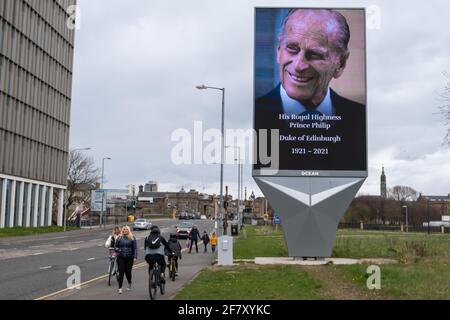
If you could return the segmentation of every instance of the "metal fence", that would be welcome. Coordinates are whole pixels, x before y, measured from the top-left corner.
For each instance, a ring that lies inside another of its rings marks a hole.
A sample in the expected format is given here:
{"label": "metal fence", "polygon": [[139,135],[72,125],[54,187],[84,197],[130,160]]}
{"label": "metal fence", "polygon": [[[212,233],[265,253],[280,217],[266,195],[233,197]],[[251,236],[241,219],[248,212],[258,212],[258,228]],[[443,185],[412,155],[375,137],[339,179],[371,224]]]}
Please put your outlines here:
{"label": "metal fence", "polygon": [[355,229],[377,231],[394,231],[399,232],[403,231],[423,233],[428,233],[426,232],[435,233],[450,233],[450,228],[446,227],[442,227],[430,226],[430,227],[419,225],[410,225],[407,227],[404,225],[392,225],[376,224],[354,223],[339,223],[338,229]]}

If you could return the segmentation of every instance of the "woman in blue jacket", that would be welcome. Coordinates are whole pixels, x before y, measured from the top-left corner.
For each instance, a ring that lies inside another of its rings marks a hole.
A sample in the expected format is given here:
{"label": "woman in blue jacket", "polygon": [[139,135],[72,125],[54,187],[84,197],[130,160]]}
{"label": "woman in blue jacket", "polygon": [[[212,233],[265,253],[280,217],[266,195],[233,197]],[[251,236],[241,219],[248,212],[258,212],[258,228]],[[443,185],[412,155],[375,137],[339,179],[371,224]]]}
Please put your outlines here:
{"label": "woman in blue jacket", "polygon": [[127,278],[128,284],[127,290],[131,290],[132,278],[132,270],[134,262],[137,260],[137,244],[136,240],[128,226],[123,226],[121,235],[118,238],[115,243],[115,249],[118,253],[117,261],[119,272],[119,294],[122,294],[122,289],[124,274]]}

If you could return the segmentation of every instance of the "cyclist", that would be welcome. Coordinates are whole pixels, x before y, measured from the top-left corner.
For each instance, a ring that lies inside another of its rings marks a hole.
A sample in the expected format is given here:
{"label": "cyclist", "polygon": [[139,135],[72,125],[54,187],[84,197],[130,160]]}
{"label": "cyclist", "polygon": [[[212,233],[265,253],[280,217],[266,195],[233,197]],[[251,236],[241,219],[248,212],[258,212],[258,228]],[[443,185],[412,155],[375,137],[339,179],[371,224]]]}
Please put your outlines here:
{"label": "cyclist", "polygon": [[177,234],[172,233],[170,236],[168,243],[173,253],[173,255],[169,254],[168,250],[164,250],[169,259],[173,258],[177,272],[176,271],[176,275],[178,275],[178,258],[182,259],[182,254],[181,252],[182,248],[180,243],[177,238]]}
{"label": "cyclist", "polygon": [[165,257],[165,248],[171,255],[173,254],[172,250],[169,245],[165,238],[161,235],[160,230],[158,226],[154,225],[151,229],[149,236],[146,237],[144,242],[145,258],[146,261],[149,265],[149,273],[153,268],[155,261],[159,264],[161,268],[161,281],[165,283],[165,270],[166,266]]}

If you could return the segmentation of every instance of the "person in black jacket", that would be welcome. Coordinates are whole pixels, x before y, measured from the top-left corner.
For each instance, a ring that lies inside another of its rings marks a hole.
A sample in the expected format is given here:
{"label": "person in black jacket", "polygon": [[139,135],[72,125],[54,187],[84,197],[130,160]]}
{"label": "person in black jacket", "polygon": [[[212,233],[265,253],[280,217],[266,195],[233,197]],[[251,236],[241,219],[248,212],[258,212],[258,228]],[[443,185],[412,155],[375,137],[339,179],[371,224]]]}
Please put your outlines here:
{"label": "person in black jacket", "polygon": [[203,241],[204,247],[204,253],[208,252],[207,251],[207,245],[209,244],[210,240],[208,233],[205,230],[201,239]]}
{"label": "person in black jacket", "polygon": [[131,232],[129,226],[123,226],[121,234],[115,242],[115,249],[118,254],[117,261],[119,272],[119,294],[123,294],[122,288],[124,275],[126,276],[128,283],[127,290],[131,290],[132,278],[132,270],[134,262],[137,260],[137,243],[135,238]]}
{"label": "person in black jacket", "polygon": [[172,233],[170,236],[168,243],[169,246],[172,251],[172,255],[168,250],[165,250],[166,255],[170,258],[173,258],[175,263],[176,270],[177,270],[176,274],[178,275],[178,258],[182,260],[182,251],[181,253],[182,248],[180,243],[177,238],[177,235]]}
{"label": "person in black jacket", "polygon": [[197,254],[198,252],[198,240],[200,237],[199,231],[198,230],[196,226],[193,226],[193,227],[190,233],[189,234],[190,246],[189,253],[191,253],[194,242],[195,243],[196,251]]}

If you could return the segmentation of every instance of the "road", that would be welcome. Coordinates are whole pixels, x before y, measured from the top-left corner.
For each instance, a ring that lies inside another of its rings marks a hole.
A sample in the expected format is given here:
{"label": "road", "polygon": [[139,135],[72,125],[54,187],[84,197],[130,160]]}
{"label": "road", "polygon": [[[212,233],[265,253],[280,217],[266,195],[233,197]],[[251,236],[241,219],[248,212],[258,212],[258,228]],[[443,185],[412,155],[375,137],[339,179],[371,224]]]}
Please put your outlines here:
{"label": "road", "polygon": [[[111,231],[107,229],[88,229],[54,234],[0,239],[0,300],[28,300],[35,299],[66,288],[69,275],[65,273],[69,266],[75,265],[81,268],[81,282],[85,282],[106,274],[108,262],[107,250],[104,248],[104,244]],[[162,234],[166,237],[175,230],[174,225],[179,221],[167,220],[152,221],[161,228]],[[138,260],[136,264],[143,262],[143,239],[148,235],[148,231],[135,231],[135,235],[138,241]],[[209,233],[213,227],[213,222],[197,220],[193,222],[198,226],[201,233],[206,229]]]}

